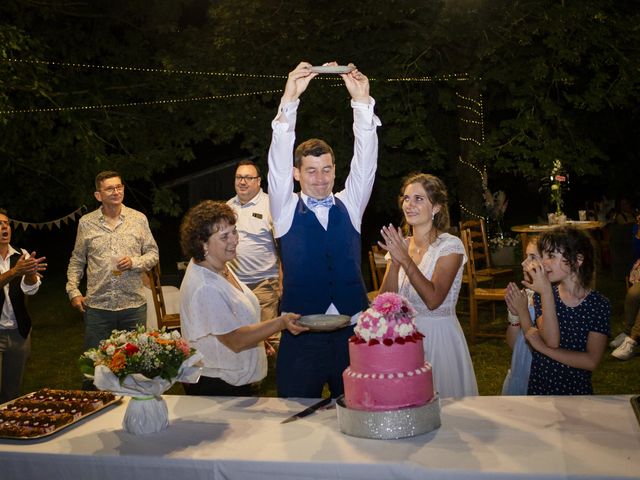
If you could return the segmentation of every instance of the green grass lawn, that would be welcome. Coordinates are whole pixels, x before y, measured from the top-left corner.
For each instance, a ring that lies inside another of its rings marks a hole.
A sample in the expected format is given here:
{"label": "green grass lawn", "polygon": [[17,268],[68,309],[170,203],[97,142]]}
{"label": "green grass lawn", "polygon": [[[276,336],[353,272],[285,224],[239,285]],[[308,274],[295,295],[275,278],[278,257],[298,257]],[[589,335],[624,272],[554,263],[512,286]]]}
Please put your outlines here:
{"label": "green grass lawn", "polygon": [[[23,389],[25,393],[44,387],[68,389],[79,388],[82,379],[75,362],[82,352],[83,336],[83,324],[81,315],[69,305],[64,288],[65,279],[62,274],[49,273],[45,279],[39,293],[30,299],[29,306],[33,317],[32,350],[25,375]],[[499,395],[503,380],[509,367],[511,352],[503,339],[480,340],[470,350],[481,395]],[[607,350],[600,365],[594,374],[593,383],[596,394],[640,394],[640,355],[624,363],[614,359]],[[605,271],[598,276],[598,288],[612,301],[612,332],[615,336],[622,328],[622,303],[624,295],[624,283],[619,279],[614,279]],[[269,375],[263,382],[262,396],[275,396],[273,361],[269,361]],[[504,313],[502,308],[498,310],[495,328],[502,332],[505,326]],[[468,317],[460,314],[460,320],[466,332],[468,326]],[[183,393],[181,385],[177,385],[169,392],[176,394]],[[484,312],[485,318],[489,312]]]}

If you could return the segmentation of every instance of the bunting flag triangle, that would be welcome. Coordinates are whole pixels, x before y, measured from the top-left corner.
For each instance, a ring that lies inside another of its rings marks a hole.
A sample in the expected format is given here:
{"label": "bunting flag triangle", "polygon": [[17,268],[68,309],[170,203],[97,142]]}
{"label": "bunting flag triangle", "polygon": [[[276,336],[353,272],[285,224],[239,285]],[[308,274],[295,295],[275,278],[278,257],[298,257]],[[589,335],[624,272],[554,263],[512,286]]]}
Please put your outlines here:
{"label": "bunting flag triangle", "polygon": [[26,222],[10,219],[10,221],[16,231],[21,227],[25,232],[30,227],[40,230],[45,228],[52,230],[54,226],[60,228],[62,223],[68,225],[70,220],[74,221],[83,215],[82,211],[88,209],[84,204],[73,212],[60,218],[46,222],[36,223]]}

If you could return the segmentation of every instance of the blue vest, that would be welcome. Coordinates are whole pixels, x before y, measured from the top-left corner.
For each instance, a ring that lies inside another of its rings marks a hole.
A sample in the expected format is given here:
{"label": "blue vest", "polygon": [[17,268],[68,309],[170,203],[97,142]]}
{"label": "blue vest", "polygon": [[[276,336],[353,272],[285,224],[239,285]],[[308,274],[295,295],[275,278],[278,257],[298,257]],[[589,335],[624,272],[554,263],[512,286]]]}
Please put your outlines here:
{"label": "blue vest", "polygon": [[281,256],[283,271],[283,295],[281,301],[281,310],[305,315],[325,313],[332,302],[341,314],[351,316],[368,307],[366,291],[361,272],[361,254],[360,235],[353,226],[345,206],[337,197],[329,212],[328,229],[324,229],[315,215],[300,198],[289,231],[280,238]]}

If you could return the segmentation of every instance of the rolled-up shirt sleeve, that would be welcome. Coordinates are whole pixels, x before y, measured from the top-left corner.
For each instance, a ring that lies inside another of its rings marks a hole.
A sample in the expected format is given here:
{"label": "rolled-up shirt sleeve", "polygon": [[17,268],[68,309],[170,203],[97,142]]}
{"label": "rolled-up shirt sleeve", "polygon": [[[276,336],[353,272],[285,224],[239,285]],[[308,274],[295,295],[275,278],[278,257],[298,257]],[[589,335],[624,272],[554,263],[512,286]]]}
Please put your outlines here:
{"label": "rolled-up shirt sleeve", "polygon": [[42,283],[40,278],[39,277],[35,284],[30,285],[25,282],[25,279],[23,275],[21,282],[21,288],[22,292],[26,295],[33,295],[37,293],[41,284]]}

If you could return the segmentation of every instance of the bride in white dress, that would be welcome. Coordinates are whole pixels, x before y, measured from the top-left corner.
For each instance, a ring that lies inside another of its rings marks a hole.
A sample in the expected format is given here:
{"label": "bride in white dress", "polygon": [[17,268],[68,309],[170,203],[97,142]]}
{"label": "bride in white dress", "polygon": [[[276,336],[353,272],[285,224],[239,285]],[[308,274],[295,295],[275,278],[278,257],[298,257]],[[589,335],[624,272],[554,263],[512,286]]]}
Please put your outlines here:
{"label": "bride in white dress", "polygon": [[417,311],[416,322],[419,331],[425,335],[424,346],[426,359],[432,365],[435,388],[441,398],[478,395],[477,384],[467,344],[456,314],[456,304],[461,286],[463,267],[467,259],[462,242],[459,238],[448,233],[449,219],[446,188],[440,178],[427,174],[417,174],[408,178],[403,184],[400,202],[405,220],[405,227],[410,236],[404,237],[401,229],[391,225],[382,228],[381,232],[384,242],[379,242],[380,246],[387,250],[387,267],[379,293],[387,291],[396,292],[407,298]]}

